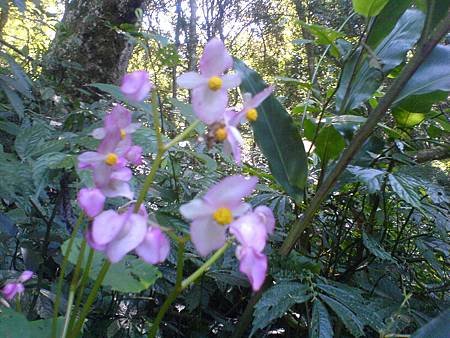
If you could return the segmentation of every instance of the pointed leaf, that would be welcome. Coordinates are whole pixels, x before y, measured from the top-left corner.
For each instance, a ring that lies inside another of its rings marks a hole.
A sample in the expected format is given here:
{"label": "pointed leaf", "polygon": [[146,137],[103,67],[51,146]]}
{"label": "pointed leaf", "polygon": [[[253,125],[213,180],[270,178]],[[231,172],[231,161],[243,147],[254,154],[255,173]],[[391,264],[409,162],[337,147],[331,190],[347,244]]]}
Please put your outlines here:
{"label": "pointed leaf", "polygon": [[353,5],[355,12],[361,15],[368,17],[375,16],[379,14],[387,3],[390,1],[388,0],[352,0]]}
{"label": "pointed leaf", "polygon": [[316,299],[313,304],[312,317],[310,332],[310,338],[333,338],[333,332],[332,325],[327,309],[319,299]]}
{"label": "pointed leaf", "polygon": [[355,166],[350,165],[345,169],[355,176],[357,180],[363,183],[367,186],[369,193],[374,193],[380,190],[381,186],[381,179],[385,172],[381,170],[369,168],[366,168]]}
{"label": "pointed leaf", "polygon": [[328,161],[336,159],[340,155],[342,151],[345,147],[345,141],[342,135],[338,132],[334,126],[330,125],[322,128],[318,134],[315,144],[315,152],[320,158],[322,162],[326,164]]}

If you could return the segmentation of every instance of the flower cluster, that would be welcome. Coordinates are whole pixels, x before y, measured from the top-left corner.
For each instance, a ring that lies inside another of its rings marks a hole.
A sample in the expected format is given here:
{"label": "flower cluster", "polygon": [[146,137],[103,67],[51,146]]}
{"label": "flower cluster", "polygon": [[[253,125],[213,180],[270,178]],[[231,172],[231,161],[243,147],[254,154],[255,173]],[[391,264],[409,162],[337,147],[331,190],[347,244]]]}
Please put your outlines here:
{"label": "flower cluster", "polygon": [[228,103],[228,99],[227,90],[238,86],[241,82],[239,74],[224,74],[233,66],[233,60],[221,40],[214,38],[207,43],[199,63],[199,73],[193,72],[187,72],[178,77],[177,82],[180,87],[192,89],[192,103],[194,112],[199,119],[208,125],[210,138],[216,142],[224,142],[224,152],[232,155],[237,164],[241,165],[241,148],[243,144],[243,140],[237,128],[239,124],[247,119],[251,122],[256,122],[258,115],[256,108],[273,92],[273,87],[269,87],[252,97],[248,94],[244,94],[244,101],[243,108],[239,111],[227,107]]}
{"label": "flower cluster", "polygon": [[[132,177],[132,172],[128,165],[141,165],[142,148],[133,144],[131,135],[140,125],[132,122],[132,113],[122,105],[117,105],[105,116],[103,128],[94,129],[92,136],[101,141],[97,151],[90,151],[82,153],[78,158],[78,168],[92,170],[95,187],[81,189],[77,197],[78,203],[86,215],[93,219],[92,223],[86,234],[86,238],[90,246],[98,251],[104,252],[112,263],[120,261],[128,252],[135,250],[139,257],[150,264],[154,264],[164,261],[169,252],[170,243],[157,224],[151,223],[145,210],[142,206],[137,214],[133,210],[133,204],[124,212],[109,210],[103,211],[105,203],[107,197],[124,197],[131,200],[134,194],[128,183]],[[120,87],[123,94],[129,101],[141,101],[145,99],[153,86],[149,80],[148,73],[144,71],[136,71],[125,76]]]}
{"label": "flower cluster", "polygon": [[1,292],[6,299],[8,300],[12,300],[16,295],[16,294],[20,294],[24,292],[25,289],[23,283],[27,281],[32,278],[33,274],[33,272],[28,270],[25,270],[15,281],[4,284],[6,285],[2,288]]}
{"label": "flower cluster", "polygon": [[273,233],[275,221],[272,211],[268,207],[260,206],[253,210],[249,204],[242,201],[243,198],[251,194],[257,183],[257,178],[253,177],[247,178],[240,175],[228,176],[209,189],[204,196],[181,206],[180,211],[185,218],[191,220],[191,238],[198,252],[204,257],[225,244],[227,229],[235,237],[239,244],[236,250],[236,255],[240,262],[240,272],[246,274],[254,290],[258,290],[263,284],[267,270],[267,258],[263,252],[268,236]]}

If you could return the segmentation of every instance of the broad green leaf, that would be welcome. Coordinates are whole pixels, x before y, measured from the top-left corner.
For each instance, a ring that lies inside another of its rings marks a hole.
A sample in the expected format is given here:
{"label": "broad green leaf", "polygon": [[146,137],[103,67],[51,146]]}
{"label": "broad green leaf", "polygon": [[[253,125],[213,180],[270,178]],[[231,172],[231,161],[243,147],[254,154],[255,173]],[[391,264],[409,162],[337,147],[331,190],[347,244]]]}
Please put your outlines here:
{"label": "broad green leaf", "polygon": [[18,94],[15,91],[10,88],[6,82],[0,79],[0,86],[2,90],[3,90],[12,106],[15,111],[21,120],[24,116],[24,110],[25,108],[22,100]]}
{"label": "broad green leaf", "polygon": [[450,312],[449,308],[448,310],[443,311],[440,315],[432,320],[427,324],[414,333],[411,337],[412,338],[448,338],[449,334]]}
{"label": "broad green leaf", "polygon": [[[22,313],[17,312],[10,308],[4,307],[0,307],[0,333],[2,338],[51,338],[51,329],[52,319],[32,321],[28,321]],[[64,322],[64,317],[59,317],[57,321],[57,336],[61,335]]]}
{"label": "broad green leaf", "polygon": [[382,260],[386,260],[389,261],[394,262],[394,260],[390,254],[386,251],[384,249],[374,238],[370,236],[365,232],[363,232],[362,237],[364,246],[368,249],[370,253],[379,258]]}
{"label": "broad green leaf", "polygon": [[17,153],[22,160],[28,159],[34,152],[39,150],[44,143],[46,138],[50,137],[51,131],[47,127],[39,123],[35,123],[31,128],[23,128],[21,132],[17,136],[15,140],[15,149]]}
{"label": "broad green leaf", "polygon": [[361,15],[368,17],[370,17],[378,15],[389,1],[390,0],[352,0],[353,6],[355,12]]}
{"label": "broad green leaf", "polygon": [[344,305],[337,301],[325,295],[321,294],[320,298],[332,309],[348,330],[354,337],[360,337],[365,335],[363,330],[364,326],[362,322],[358,319],[354,313]]}
{"label": "broad green leaf", "polygon": [[267,291],[263,295],[255,306],[253,325],[251,336],[259,329],[263,329],[271,323],[275,319],[282,317],[291,306],[298,303],[303,303],[309,300],[312,296],[308,293],[309,289],[307,286],[296,282],[283,282],[272,287]]}
{"label": "broad green leaf", "polygon": [[450,0],[427,0],[427,5],[430,5],[431,15],[432,19],[431,17],[430,25],[431,27],[435,27],[441,20],[445,18],[450,6]]}
{"label": "broad green leaf", "polygon": [[[302,140],[290,116],[273,94],[257,108],[258,112],[258,118],[256,122],[252,123],[255,139],[258,145],[267,159],[272,173],[279,184],[284,188],[287,193],[297,201],[301,200],[306,182],[307,174],[307,160]],[[260,76],[254,71],[249,68],[241,61],[235,61],[235,68],[240,73],[242,80],[240,88],[242,92],[248,92],[254,95],[263,90],[266,86]]]}
{"label": "broad green leaf", "polygon": [[134,132],[132,136],[134,143],[142,147],[143,151],[145,154],[152,153],[156,153],[157,151],[157,144],[156,135],[153,128],[143,127],[140,128]]}
{"label": "broad green leaf", "polygon": [[302,21],[298,22],[303,26],[316,38],[315,43],[319,45],[331,45],[331,49],[330,52],[332,56],[337,57],[339,56],[339,50],[335,44],[336,40],[344,37],[343,33],[336,31],[330,28],[315,24],[308,24]]}
{"label": "broad green leaf", "polygon": [[411,6],[413,0],[396,0],[392,1],[389,1],[387,5],[383,9],[380,14],[376,17],[368,36],[366,44],[373,49],[388,35],[396,24],[399,18],[400,18],[407,8]]}
{"label": "broad green leaf", "polygon": [[315,142],[315,152],[320,158],[322,162],[326,164],[329,161],[338,158],[342,151],[345,147],[345,141],[342,135],[338,132],[334,126],[329,125],[322,128],[319,132]]}
{"label": "broad green leaf", "polygon": [[360,50],[354,53],[351,58],[347,61],[342,72],[341,78],[336,95],[336,108],[339,115],[344,114],[351,110],[359,107],[373,95],[381,83],[384,77],[393,69],[404,61],[407,53],[419,39],[424,21],[424,15],[421,11],[413,9],[408,9],[401,17],[393,29],[371,53],[363,51],[362,61],[358,63]]}
{"label": "broad green leaf", "polygon": [[370,168],[366,168],[355,166],[350,165],[345,169],[355,176],[357,180],[363,183],[367,186],[369,193],[374,193],[380,190],[381,186],[381,179],[385,173],[384,171]]}
{"label": "broad green leaf", "polygon": [[437,91],[450,91],[450,61],[450,46],[437,45],[434,49],[403,88],[393,105],[396,105],[409,96],[421,95]]}
{"label": "broad green leaf", "polygon": [[[148,288],[155,283],[156,280],[162,276],[158,268],[152,265],[146,263],[134,256],[127,255],[126,257],[116,264],[112,264],[106,275],[102,285],[108,287],[116,291],[128,293],[135,293],[140,292]],[[92,266],[89,276],[92,280],[96,279],[105,259],[104,254],[95,251]],[[75,265],[79,254],[82,240],[81,238],[76,238],[69,256],[69,261]],[[69,240],[68,240],[61,246],[63,254],[66,251]],[[84,257],[83,268],[86,263],[88,255],[88,248],[86,248]]]}
{"label": "broad green leaf", "polygon": [[421,187],[420,183],[413,179],[412,177],[394,173],[388,175],[389,182],[394,192],[403,200],[418,209],[423,211],[423,207],[421,201],[421,197],[417,191]]}
{"label": "broad green leaf", "polygon": [[333,338],[333,332],[332,325],[327,309],[319,299],[316,299],[313,304],[312,317],[310,331],[310,338]]}
{"label": "broad green leaf", "polygon": [[417,113],[411,112],[401,109],[393,111],[393,115],[396,122],[400,127],[409,128],[411,128],[419,124],[424,121],[426,117],[424,113]]}
{"label": "broad green leaf", "polygon": [[64,153],[56,152],[50,152],[52,153],[47,153],[41,156],[34,162],[32,166],[33,170],[33,180],[37,187],[41,181],[46,179],[46,175],[50,169],[54,169],[58,168],[59,164],[65,160],[68,155]]}

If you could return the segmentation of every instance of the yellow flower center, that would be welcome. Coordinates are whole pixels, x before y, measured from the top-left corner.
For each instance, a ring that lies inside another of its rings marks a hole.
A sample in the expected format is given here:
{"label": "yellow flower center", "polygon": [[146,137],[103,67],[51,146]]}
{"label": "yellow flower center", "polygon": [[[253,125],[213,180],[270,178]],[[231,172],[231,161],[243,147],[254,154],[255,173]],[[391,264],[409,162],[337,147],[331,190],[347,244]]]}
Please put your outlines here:
{"label": "yellow flower center", "polygon": [[126,135],[126,131],[124,129],[120,129],[120,137],[123,141],[125,139]]}
{"label": "yellow flower center", "polygon": [[105,159],[105,163],[110,166],[116,165],[118,161],[118,157],[117,154],[113,153],[109,153],[106,157]]}
{"label": "yellow flower center", "polygon": [[216,91],[220,89],[221,89],[222,85],[222,80],[220,77],[216,76],[212,76],[208,81],[208,85],[209,89],[214,90],[212,91]]}
{"label": "yellow flower center", "polygon": [[220,207],[222,208],[218,208],[213,214],[213,218],[217,223],[221,225],[225,225],[230,224],[233,220],[233,216],[231,210],[225,207]]}
{"label": "yellow flower center", "polygon": [[216,129],[215,134],[215,138],[217,142],[223,142],[227,137],[227,132],[225,128],[223,127]]}
{"label": "yellow flower center", "polygon": [[256,109],[252,108],[247,111],[246,116],[247,120],[251,121],[249,122],[254,122],[256,121],[258,117],[258,113]]}

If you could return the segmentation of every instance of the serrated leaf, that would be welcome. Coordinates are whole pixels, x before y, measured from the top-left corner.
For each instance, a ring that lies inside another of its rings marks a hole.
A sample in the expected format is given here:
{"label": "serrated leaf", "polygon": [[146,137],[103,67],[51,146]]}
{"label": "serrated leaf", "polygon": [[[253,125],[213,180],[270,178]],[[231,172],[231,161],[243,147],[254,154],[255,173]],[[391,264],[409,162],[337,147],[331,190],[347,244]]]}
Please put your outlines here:
{"label": "serrated leaf", "polygon": [[363,330],[364,326],[362,322],[357,318],[353,312],[344,305],[333,299],[325,295],[321,294],[320,297],[335,313],[344,325],[353,336],[358,337],[364,336],[364,332]]}
{"label": "serrated leaf", "polygon": [[312,296],[308,293],[309,289],[307,286],[296,282],[283,282],[272,287],[267,291],[263,295],[255,306],[253,325],[251,336],[259,329],[267,327],[273,320],[282,317],[288,309],[295,304],[299,303],[303,303],[309,300]]}
{"label": "serrated leaf", "polygon": [[368,17],[376,16],[379,14],[389,1],[390,0],[352,0],[353,6],[355,12],[361,15]]}
{"label": "serrated leaf", "polygon": [[393,190],[401,199],[420,210],[424,210],[423,209],[421,201],[421,198],[417,191],[418,187],[420,187],[420,184],[410,176],[406,176],[398,173],[399,174],[389,174],[388,177],[389,182]]}
{"label": "serrated leaf", "polygon": [[24,118],[24,110],[25,108],[22,100],[17,93],[10,88],[6,82],[0,79],[0,86],[6,95],[11,105],[19,118],[20,119]]}
{"label": "serrated leaf", "polygon": [[68,155],[64,153],[54,152],[50,152],[52,153],[47,153],[39,157],[33,164],[33,179],[37,187],[41,180],[45,179],[47,172],[51,169],[57,168],[60,163],[65,160]]}
{"label": "serrated leaf", "polygon": [[374,238],[370,236],[365,232],[363,232],[362,237],[364,246],[375,256],[383,260],[392,261],[390,262],[395,262],[395,261],[389,253],[383,249],[383,248]]}
{"label": "serrated leaf", "polygon": [[375,193],[381,189],[381,180],[385,173],[384,171],[376,169],[359,167],[360,166],[354,166],[350,165],[345,169],[353,174],[357,180],[363,183],[367,186],[369,193]]}
{"label": "serrated leaf", "polygon": [[326,308],[319,299],[316,299],[313,304],[312,317],[311,321],[310,334],[310,338],[332,338],[334,333],[333,332],[332,324],[327,310]]}
{"label": "serrated leaf", "polygon": [[[274,95],[270,95],[258,108],[258,119],[252,125],[254,131],[255,139],[258,145],[267,159],[272,173],[279,184],[284,188],[286,192],[298,202],[302,199],[307,176],[307,160],[302,140],[290,116]],[[236,60],[235,63],[235,68],[241,76],[242,80],[240,87],[242,92],[248,92],[254,95],[263,90],[266,86],[264,82],[258,74],[249,68],[241,61]]]}
{"label": "serrated leaf", "polygon": [[22,160],[28,159],[34,151],[38,150],[45,141],[46,138],[51,134],[50,130],[41,124],[36,124],[29,128],[23,128],[21,132],[17,136],[15,140],[15,149],[17,153]]}

